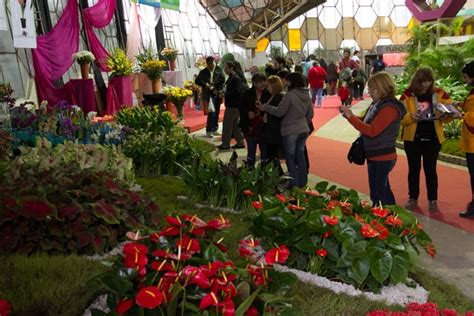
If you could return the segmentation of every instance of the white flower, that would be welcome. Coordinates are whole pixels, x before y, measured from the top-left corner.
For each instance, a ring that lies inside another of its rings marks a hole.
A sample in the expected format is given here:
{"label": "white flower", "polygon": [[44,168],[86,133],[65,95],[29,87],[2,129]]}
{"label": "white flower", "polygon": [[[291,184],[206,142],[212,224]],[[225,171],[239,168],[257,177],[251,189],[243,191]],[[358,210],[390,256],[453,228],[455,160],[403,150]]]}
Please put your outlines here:
{"label": "white flower", "polygon": [[95,61],[95,57],[94,56],[91,52],[87,51],[81,51],[74,54],[73,55],[74,60],[79,63],[88,61],[89,63]]}

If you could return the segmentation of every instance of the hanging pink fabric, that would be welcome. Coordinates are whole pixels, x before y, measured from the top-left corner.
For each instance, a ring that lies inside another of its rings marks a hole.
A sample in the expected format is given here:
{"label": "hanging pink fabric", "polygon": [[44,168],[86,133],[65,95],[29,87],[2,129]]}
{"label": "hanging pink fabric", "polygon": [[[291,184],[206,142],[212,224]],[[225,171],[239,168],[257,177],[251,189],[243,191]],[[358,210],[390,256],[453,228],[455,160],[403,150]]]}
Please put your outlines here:
{"label": "hanging pink fabric", "polygon": [[99,66],[104,72],[109,70],[106,64],[106,61],[109,54],[102,44],[93,30],[93,27],[98,28],[104,28],[109,24],[113,17],[116,7],[116,0],[101,0],[93,6],[83,10],[84,27],[91,51],[94,55]]}
{"label": "hanging pink fabric", "polygon": [[133,105],[132,91],[131,76],[118,76],[110,79],[109,84],[107,91],[107,97],[106,114],[112,115],[118,112],[121,108],[126,107],[132,107]]}
{"label": "hanging pink fabric", "polygon": [[79,23],[77,3],[76,0],[68,0],[67,4],[58,22],[48,34],[37,37],[37,48],[32,50],[33,63],[35,71],[35,76],[39,101],[46,100],[52,105],[62,100],[67,100],[74,104],[73,88],[69,83],[61,88],[56,88],[53,83],[54,80],[60,79],[65,72],[69,69],[73,62],[73,54],[78,51],[79,43]]}

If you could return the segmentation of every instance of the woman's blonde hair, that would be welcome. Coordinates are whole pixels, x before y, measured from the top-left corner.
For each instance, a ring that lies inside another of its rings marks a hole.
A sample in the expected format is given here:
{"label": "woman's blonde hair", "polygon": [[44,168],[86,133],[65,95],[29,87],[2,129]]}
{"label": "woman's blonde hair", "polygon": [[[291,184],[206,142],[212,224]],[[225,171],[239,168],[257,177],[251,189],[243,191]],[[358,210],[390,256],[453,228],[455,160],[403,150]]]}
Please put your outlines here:
{"label": "woman's blonde hair", "polygon": [[386,72],[378,72],[370,77],[367,84],[368,86],[369,87],[377,89],[378,92],[380,96],[380,99],[390,98],[394,98],[395,96],[395,85],[390,75]]}
{"label": "woman's blonde hair", "polygon": [[267,84],[271,86],[273,95],[274,94],[277,94],[283,91],[283,85],[282,81],[280,77],[275,75],[272,75],[267,78]]}

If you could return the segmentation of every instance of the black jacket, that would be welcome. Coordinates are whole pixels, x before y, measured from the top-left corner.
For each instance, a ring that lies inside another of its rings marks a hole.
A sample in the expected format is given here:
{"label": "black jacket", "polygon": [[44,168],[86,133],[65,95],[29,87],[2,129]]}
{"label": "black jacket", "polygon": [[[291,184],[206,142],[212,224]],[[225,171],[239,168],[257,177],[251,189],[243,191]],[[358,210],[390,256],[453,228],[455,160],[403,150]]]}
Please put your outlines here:
{"label": "black jacket", "polygon": [[231,108],[238,108],[239,106],[242,90],[243,92],[243,85],[242,81],[237,75],[235,72],[232,72],[226,82],[225,95],[225,106]]}
{"label": "black jacket", "polygon": [[[239,126],[245,134],[248,130],[251,125],[251,121],[248,116],[249,112],[259,113],[259,111],[255,105],[257,97],[256,96],[256,91],[254,87],[245,90],[242,94],[241,100],[239,108],[240,116],[240,121]],[[271,96],[268,90],[264,90],[259,101],[263,104],[269,100]],[[254,119],[255,120],[261,120],[262,117]],[[254,127],[256,122],[253,123]]]}
{"label": "black jacket", "polygon": [[[204,101],[209,101],[211,96],[217,96],[222,89],[225,82],[225,77],[221,69],[216,65],[213,72],[213,82],[210,82],[211,78],[211,73],[207,67],[201,70],[195,80],[195,84],[196,84],[202,87],[202,97]],[[212,91],[208,89],[206,85],[208,83],[214,86],[214,90]]]}
{"label": "black jacket", "polygon": [[[281,144],[281,134],[280,130],[281,130],[280,126],[281,118],[275,116],[268,113],[266,113],[267,117],[267,122],[263,124],[262,132],[260,138],[261,142],[271,144]],[[276,95],[270,100],[269,104],[277,108],[283,97],[282,93]]]}

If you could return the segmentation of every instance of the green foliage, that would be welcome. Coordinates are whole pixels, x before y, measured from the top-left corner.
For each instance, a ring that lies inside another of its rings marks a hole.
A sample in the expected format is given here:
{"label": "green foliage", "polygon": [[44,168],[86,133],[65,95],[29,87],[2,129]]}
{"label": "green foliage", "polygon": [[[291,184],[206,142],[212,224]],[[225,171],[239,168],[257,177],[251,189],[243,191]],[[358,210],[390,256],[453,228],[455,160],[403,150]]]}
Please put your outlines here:
{"label": "green foliage", "polygon": [[86,286],[86,281],[93,277],[105,272],[107,268],[103,265],[77,256],[50,256],[43,254],[26,257],[18,255],[14,255],[1,258],[0,273],[0,297],[7,300],[12,304],[15,315],[43,315],[47,316],[66,315],[80,315],[97,296],[103,288],[96,286]]}
{"label": "green foliage", "polygon": [[462,120],[454,120],[446,124],[444,124],[444,129],[445,137],[448,139],[459,139],[462,130],[463,122]]}
{"label": "green foliage", "polygon": [[12,161],[0,187],[0,203],[5,206],[0,213],[0,252],[8,253],[12,252],[29,253],[42,251],[54,254],[63,253],[94,253],[109,250],[117,245],[117,239],[130,230],[143,229],[144,225],[153,225],[158,209],[156,205],[136,192],[131,190],[133,176],[130,172],[132,163],[113,147],[107,148],[97,145],[81,145],[69,143],[52,148],[50,144],[45,143],[35,148],[24,149],[25,154]]}
{"label": "green foliage", "polygon": [[465,56],[462,50],[457,47],[448,45],[432,48],[425,48],[422,52],[413,54],[408,58],[406,70],[409,74],[413,74],[419,66],[427,66],[432,68],[438,78],[443,78],[452,77],[457,80],[461,80],[461,71],[465,61]]}
{"label": "green foliage", "polygon": [[269,56],[273,62],[277,57],[282,57],[284,56],[282,48],[278,46],[272,46],[271,44],[270,49],[270,51]]}
{"label": "green foliage", "polygon": [[142,65],[149,61],[154,60],[159,60],[159,56],[157,52],[150,42],[150,44],[140,53],[135,56],[137,63],[137,70],[141,72],[142,66]]}
{"label": "green foliage", "polygon": [[187,186],[188,194],[194,201],[205,202],[213,206],[224,206],[228,208],[237,210],[247,208],[250,203],[250,196],[243,194],[244,190],[251,190],[252,195],[272,194],[282,179],[279,168],[272,164],[258,165],[254,168],[250,168],[246,166],[237,166],[236,153],[227,164],[221,161],[211,161],[203,164],[201,160],[196,160],[188,167],[183,166],[183,170],[182,177]]}
{"label": "green foliage", "polygon": [[404,73],[400,76],[396,76],[398,75],[393,76],[393,79],[395,84],[396,90],[396,94],[397,96],[401,96],[405,91],[407,88],[409,84],[410,78],[407,74],[408,73]]}
{"label": "green foliage", "polygon": [[[344,190],[333,186],[329,188],[326,181],[315,186],[317,191],[295,192],[295,199],[288,204],[280,199],[269,197],[263,197],[264,208],[254,220],[251,230],[256,236],[264,238],[267,242],[287,245],[292,255],[288,262],[289,266],[310,271],[319,275],[351,284],[359,288],[377,292],[385,284],[405,282],[408,272],[412,271],[417,259],[418,247],[424,248],[434,256],[434,251],[430,237],[424,232],[414,216],[409,212],[396,206],[389,206],[385,208],[372,208],[359,200],[357,192]],[[319,249],[327,250],[327,255],[314,253]]]}
{"label": "green foliage", "polygon": [[124,108],[117,113],[117,121],[121,124],[130,128],[134,130],[145,131],[156,133],[172,129],[176,125],[170,112],[166,111],[160,111],[156,105],[154,108],[146,107],[142,107]]}
{"label": "green foliage", "polygon": [[222,57],[220,63],[222,70],[228,62],[232,62],[235,61],[235,56],[231,53],[225,53]]}
{"label": "green foliage", "polygon": [[452,100],[461,102],[465,100],[469,93],[470,89],[468,86],[459,81],[458,81],[452,77],[448,76],[449,77],[443,77],[437,80],[436,79],[435,85],[444,89],[451,98]]}
{"label": "green foliage", "polygon": [[131,74],[133,70],[133,65],[131,61],[127,56],[125,51],[117,47],[110,55],[107,60],[107,65],[112,73],[112,76],[127,76]]}
{"label": "green foliage", "polygon": [[441,148],[441,152],[447,154],[456,156],[461,157],[465,157],[465,152],[462,151],[459,146],[459,142],[460,142],[459,138],[453,138],[451,139],[447,139],[442,143]]}

